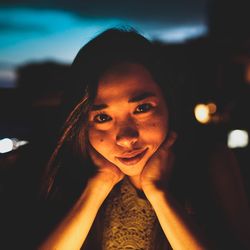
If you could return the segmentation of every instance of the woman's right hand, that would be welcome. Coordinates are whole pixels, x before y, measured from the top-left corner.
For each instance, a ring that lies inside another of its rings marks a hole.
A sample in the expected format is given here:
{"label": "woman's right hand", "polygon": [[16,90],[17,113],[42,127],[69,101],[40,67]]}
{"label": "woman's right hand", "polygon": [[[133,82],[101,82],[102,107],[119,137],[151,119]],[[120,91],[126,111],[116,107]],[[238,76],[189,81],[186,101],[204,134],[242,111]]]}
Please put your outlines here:
{"label": "woman's right hand", "polygon": [[116,184],[124,178],[124,173],[116,166],[105,158],[99,153],[90,145],[89,144],[88,151],[90,157],[97,168],[97,171],[94,177],[93,178],[98,179],[105,182],[105,183],[114,185]]}
{"label": "woman's right hand", "polygon": [[52,233],[48,235],[47,239],[39,246],[38,250],[45,250],[58,249],[62,250],[75,249],[80,249],[85,241],[91,227],[101,206],[116,183],[120,181],[125,175],[113,164],[100,155],[92,146],[88,146],[88,151],[89,155],[96,166],[96,174],[89,179],[80,196],[73,206],[58,225],[57,225]]}

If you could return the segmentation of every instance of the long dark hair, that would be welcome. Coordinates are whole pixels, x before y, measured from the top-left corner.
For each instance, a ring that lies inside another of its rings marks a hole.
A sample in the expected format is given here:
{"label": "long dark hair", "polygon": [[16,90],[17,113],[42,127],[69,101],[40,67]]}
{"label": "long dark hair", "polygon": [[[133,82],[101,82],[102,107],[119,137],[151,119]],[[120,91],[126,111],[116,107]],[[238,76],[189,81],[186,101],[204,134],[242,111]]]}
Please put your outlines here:
{"label": "long dark hair", "polygon": [[[72,196],[76,188],[82,188],[95,169],[88,156],[87,151],[87,132],[88,114],[96,94],[99,79],[104,72],[115,64],[125,62],[141,64],[147,68],[152,75],[154,79],[161,87],[168,105],[170,116],[170,126],[173,128],[175,119],[174,117],[173,106],[172,80],[170,76],[171,70],[167,70],[168,74],[165,74],[166,70],[163,70],[161,58],[154,44],[143,36],[138,34],[135,30],[131,29],[108,29],[90,41],[79,51],[72,64],[70,70],[69,83],[64,97],[63,110],[67,117],[56,147],[50,159],[45,171],[42,182],[42,195],[48,199],[53,198],[57,195],[62,196],[67,194]],[[165,68],[170,65],[164,65]]]}

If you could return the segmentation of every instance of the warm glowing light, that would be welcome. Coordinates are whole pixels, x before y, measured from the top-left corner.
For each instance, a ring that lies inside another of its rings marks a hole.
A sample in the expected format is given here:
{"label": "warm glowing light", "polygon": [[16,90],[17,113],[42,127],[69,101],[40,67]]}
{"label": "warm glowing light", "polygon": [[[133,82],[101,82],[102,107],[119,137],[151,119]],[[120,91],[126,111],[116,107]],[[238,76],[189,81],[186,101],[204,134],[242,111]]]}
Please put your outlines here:
{"label": "warm glowing light", "polygon": [[215,103],[208,103],[207,106],[209,110],[210,115],[211,114],[213,114],[217,111],[217,107]]}
{"label": "warm glowing light", "polygon": [[229,148],[240,148],[248,146],[249,140],[248,132],[244,130],[232,130],[228,135],[228,139],[227,144]]}
{"label": "warm glowing light", "polygon": [[194,110],[195,116],[198,122],[199,121],[201,123],[206,123],[210,120],[210,116],[209,114],[210,112],[208,106],[204,104],[197,104]]}
{"label": "warm glowing light", "polygon": [[6,153],[13,150],[13,142],[12,140],[8,138],[3,138],[5,139],[0,140],[0,153]]}

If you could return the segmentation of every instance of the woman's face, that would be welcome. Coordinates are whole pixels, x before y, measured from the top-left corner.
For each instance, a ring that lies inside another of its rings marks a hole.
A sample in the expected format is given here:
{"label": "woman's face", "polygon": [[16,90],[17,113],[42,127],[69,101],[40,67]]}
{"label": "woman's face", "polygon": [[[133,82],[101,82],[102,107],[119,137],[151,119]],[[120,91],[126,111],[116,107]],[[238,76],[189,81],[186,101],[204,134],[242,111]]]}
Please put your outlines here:
{"label": "woman's face", "polygon": [[103,75],[99,81],[97,92],[93,107],[89,114],[89,126],[88,131],[89,141],[93,148],[109,161],[116,165],[123,173],[129,176],[139,176],[149,158],[153,155],[165,139],[168,132],[168,111],[161,90],[152,77],[149,71],[143,66],[139,64],[133,64],[125,63],[112,68]]}

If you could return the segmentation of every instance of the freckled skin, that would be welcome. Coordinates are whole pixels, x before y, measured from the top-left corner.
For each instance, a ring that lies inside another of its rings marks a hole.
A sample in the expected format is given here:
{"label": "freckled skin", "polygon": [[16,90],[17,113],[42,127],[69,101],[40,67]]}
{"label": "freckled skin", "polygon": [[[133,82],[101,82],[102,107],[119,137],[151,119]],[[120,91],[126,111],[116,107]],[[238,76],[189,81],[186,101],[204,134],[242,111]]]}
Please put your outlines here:
{"label": "freckled skin", "polygon": [[[89,113],[89,140],[92,146],[105,158],[114,164],[125,174],[129,176],[139,176],[148,160],[156,151],[165,139],[168,132],[168,112],[166,103],[162,95],[162,91],[152,77],[148,70],[142,65],[123,63],[119,67],[112,68],[103,75],[99,81],[98,86],[97,95],[94,101],[94,105],[101,104],[107,104],[109,107],[101,112],[111,117],[111,121],[100,123],[95,123],[96,110]],[[117,159],[125,152],[132,151],[136,149],[147,149],[147,151],[143,158],[138,163],[129,166],[122,163]],[[145,92],[145,91],[154,93],[154,97],[150,97],[140,102],[130,103],[128,101],[131,97]],[[155,107],[151,110],[141,114],[136,114],[135,111],[140,104],[149,103]]]}

